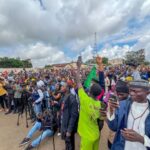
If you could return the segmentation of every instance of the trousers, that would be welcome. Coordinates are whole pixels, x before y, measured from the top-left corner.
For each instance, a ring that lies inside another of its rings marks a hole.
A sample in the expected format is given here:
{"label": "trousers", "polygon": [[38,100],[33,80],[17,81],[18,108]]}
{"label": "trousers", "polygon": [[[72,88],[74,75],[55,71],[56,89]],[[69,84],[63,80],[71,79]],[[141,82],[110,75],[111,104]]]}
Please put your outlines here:
{"label": "trousers", "polygon": [[98,139],[95,141],[91,141],[87,139],[83,138],[81,138],[81,143],[80,150],[98,150],[99,148],[99,139]]}
{"label": "trousers", "polygon": [[70,137],[65,137],[65,142],[66,150],[75,150],[75,134],[73,132]]}
{"label": "trousers", "polygon": [[[48,129],[44,131],[43,131],[41,135],[30,144],[34,147],[36,147],[47,137],[51,137],[54,133],[52,130]],[[40,130],[41,126],[41,122],[36,122],[29,132],[27,136],[27,138],[30,138],[31,139],[34,133]]]}

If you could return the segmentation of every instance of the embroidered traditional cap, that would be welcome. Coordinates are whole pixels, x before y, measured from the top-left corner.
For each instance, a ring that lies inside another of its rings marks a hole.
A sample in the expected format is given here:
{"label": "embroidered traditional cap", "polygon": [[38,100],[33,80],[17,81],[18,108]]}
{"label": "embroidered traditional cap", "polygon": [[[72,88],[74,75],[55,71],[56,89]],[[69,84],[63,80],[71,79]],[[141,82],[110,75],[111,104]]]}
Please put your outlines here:
{"label": "embroidered traditional cap", "polygon": [[150,90],[150,85],[148,81],[144,80],[134,80],[136,81],[132,81],[129,83],[129,87],[133,87],[142,88],[149,90]]}

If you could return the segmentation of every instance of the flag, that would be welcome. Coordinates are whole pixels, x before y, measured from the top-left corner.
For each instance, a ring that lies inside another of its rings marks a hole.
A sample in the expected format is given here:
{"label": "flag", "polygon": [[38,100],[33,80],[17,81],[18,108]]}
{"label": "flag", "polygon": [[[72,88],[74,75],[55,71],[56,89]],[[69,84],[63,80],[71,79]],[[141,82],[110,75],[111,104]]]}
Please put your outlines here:
{"label": "flag", "polygon": [[84,83],[84,87],[89,88],[91,84],[91,82],[93,78],[96,79],[96,73],[97,75],[96,71],[96,67],[94,66],[91,70],[87,77],[87,78]]}

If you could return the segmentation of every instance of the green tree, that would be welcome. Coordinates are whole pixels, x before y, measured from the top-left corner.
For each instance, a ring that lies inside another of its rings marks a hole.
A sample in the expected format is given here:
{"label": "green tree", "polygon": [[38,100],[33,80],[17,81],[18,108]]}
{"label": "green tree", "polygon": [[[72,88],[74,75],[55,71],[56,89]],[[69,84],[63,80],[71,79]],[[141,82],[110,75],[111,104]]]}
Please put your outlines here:
{"label": "green tree", "polygon": [[32,67],[32,63],[28,60],[20,60],[20,58],[13,58],[3,57],[5,58],[0,58],[0,68],[31,68]]}
{"label": "green tree", "polygon": [[45,65],[45,68],[52,68],[52,65]]}
{"label": "green tree", "polygon": [[102,62],[104,63],[102,64],[108,65],[108,58],[107,57],[103,57]]}
{"label": "green tree", "polygon": [[141,49],[137,51],[131,51],[126,53],[125,59],[125,63],[128,64],[134,64],[139,65],[144,63],[145,61],[145,50],[143,49]]}
{"label": "green tree", "polygon": [[145,65],[150,65],[150,62],[149,61],[145,61],[144,64]]}

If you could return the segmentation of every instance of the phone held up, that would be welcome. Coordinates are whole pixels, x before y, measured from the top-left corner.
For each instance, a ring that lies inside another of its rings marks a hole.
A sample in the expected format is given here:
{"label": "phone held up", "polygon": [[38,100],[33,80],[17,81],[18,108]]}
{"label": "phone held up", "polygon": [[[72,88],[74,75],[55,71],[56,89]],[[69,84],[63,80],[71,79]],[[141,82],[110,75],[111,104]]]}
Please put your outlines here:
{"label": "phone held up", "polygon": [[82,56],[79,56],[78,58],[78,62],[81,63],[82,63]]}
{"label": "phone held up", "polygon": [[107,104],[103,102],[101,102],[101,110],[106,111],[107,109]]}
{"label": "phone held up", "polygon": [[118,101],[118,97],[116,95],[112,94],[110,94],[109,100],[112,102],[117,103]]}

